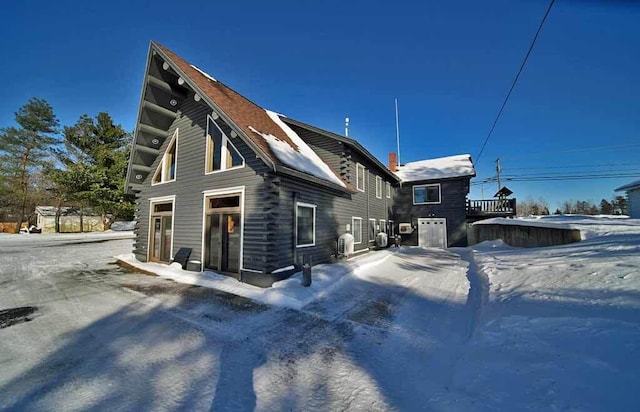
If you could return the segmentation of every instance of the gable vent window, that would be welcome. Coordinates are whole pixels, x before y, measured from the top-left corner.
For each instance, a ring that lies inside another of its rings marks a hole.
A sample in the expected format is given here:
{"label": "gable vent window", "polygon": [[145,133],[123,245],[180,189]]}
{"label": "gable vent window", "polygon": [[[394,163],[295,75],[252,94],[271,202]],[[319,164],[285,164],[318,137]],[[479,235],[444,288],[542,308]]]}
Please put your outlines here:
{"label": "gable vent window", "polygon": [[432,185],[413,186],[413,203],[417,205],[418,204],[439,204],[441,201],[441,191],[440,184],[436,184]]}
{"label": "gable vent window", "polygon": [[243,167],[245,163],[244,159],[237,150],[226,135],[212,118],[211,116],[207,116],[207,131],[206,154],[206,173],[211,173],[236,168]]}
{"label": "gable vent window", "polygon": [[296,247],[307,247],[315,245],[315,225],[316,205],[301,203],[296,203]]}
{"label": "gable vent window", "polygon": [[178,130],[176,129],[153,177],[152,184],[157,184],[175,181],[176,177],[177,153],[177,144]]}
{"label": "gable vent window", "polygon": [[356,184],[357,190],[364,192],[365,190],[365,170],[364,166],[358,163],[356,165]]}

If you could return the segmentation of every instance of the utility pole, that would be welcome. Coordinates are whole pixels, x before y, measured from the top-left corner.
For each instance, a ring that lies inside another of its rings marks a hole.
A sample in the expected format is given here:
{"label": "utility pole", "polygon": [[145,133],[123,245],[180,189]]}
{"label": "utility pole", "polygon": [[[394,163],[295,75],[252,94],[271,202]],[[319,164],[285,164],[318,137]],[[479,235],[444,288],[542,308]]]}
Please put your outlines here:
{"label": "utility pole", "polygon": [[496,165],[497,177],[498,190],[499,192],[502,186],[501,183],[501,171],[500,158],[497,158],[496,161],[497,167]]}

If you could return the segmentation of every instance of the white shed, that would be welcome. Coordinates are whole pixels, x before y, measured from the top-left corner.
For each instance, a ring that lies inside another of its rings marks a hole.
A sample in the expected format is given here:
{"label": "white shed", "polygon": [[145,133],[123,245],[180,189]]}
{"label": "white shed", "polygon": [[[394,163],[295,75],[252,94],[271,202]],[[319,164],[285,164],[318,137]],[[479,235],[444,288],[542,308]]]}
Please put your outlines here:
{"label": "white shed", "polygon": [[640,219],[640,180],[638,180],[627,184],[615,189],[616,192],[621,191],[625,191],[627,195],[628,205],[628,213],[631,218]]}

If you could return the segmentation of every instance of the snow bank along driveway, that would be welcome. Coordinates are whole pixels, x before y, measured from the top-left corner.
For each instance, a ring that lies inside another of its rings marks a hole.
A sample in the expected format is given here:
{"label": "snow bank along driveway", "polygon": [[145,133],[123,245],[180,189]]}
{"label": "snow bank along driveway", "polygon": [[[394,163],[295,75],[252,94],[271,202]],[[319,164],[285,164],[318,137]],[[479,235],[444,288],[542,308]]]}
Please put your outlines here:
{"label": "snow bank along driveway", "polygon": [[444,250],[403,248],[380,263],[346,277],[329,294],[297,310],[265,305],[238,296],[150,276],[127,273],[109,264],[112,256],[130,252],[131,240],[116,239],[100,243],[10,245],[14,237],[0,236],[0,310],[30,307],[35,311],[11,312],[15,323],[0,328],[0,410],[150,410],[634,410],[639,366],[640,221],[615,224],[603,220],[589,223],[590,236],[581,243],[550,248],[518,249],[505,247],[496,242],[471,249]]}

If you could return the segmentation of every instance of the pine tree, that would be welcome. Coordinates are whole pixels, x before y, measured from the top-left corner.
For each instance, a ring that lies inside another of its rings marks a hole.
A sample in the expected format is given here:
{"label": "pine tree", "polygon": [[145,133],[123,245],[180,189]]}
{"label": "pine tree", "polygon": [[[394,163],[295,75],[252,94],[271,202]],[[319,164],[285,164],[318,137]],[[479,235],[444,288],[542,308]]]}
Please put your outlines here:
{"label": "pine tree", "polygon": [[604,215],[612,215],[613,213],[613,205],[605,199],[602,199],[600,205],[600,213]]}
{"label": "pine tree", "polygon": [[108,113],[99,113],[94,119],[85,114],[81,116],[77,123],[73,126],[64,128],[64,141],[65,149],[59,152],[60,159],[65,166],[65,170],[51,173],[50,176],[55,183],[59,194],[67,200],[72,200],[84,205],[91,205],[104,216],[111,214],[114,220],[119,217],[132,218],[134,209],[133,198],[124,194],[124,186],[128,157],[128,147],[130,140],[130,135],[119,125],[115,125]]}
{"label": "pine tree", "polygon": [[25,219],[30,193],[30,178],[48,164],[50,152],[59,142],[57,135],[59,124],[51,106],[43,99],[33,98],[15,113],[15,120],[19,127],[9,127],[0,129],[0,173],[4,182],[1,190],[12,199],[8,202],[13,210],[18,212],[19,220],[14,232],[19,233],[21,224]]}
{"label": "pine tree", "polygon": [[618,195],[614,198],[612,202],[613,208],[613,213],[617,215],[624,215],[628,214],[628,206],[626,197]]}

